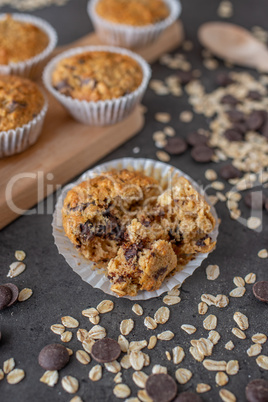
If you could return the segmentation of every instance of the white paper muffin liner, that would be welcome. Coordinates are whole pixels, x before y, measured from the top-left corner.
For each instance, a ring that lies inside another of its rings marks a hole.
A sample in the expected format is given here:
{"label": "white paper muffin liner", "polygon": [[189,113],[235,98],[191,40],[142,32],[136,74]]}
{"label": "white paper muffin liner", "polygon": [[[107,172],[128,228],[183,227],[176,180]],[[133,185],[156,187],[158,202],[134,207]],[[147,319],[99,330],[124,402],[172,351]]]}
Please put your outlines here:
{"label": "white paper muffin liner", "polygon": [[[101,173],[113,169],[125,169],[141,171],[147,175],[155,178],[163,188],[176,173],[188,179],[196,190],[205,195],[205,198],[211,207],[211,212],[216,220],[216,224],[211,236],[214,242],[217,239],[219,224],[216,212],[214,208],[210,203],[208,198],[204,193],[202,188],[187,175],[178,169],[170,165],[161,162],[148,159],[123,158],[102,164],[86,172],[75,182],[71,183],[64,187],[56,205],[52,223],[54,240],[60,254],[62,254],[69,265],[82,279],[93,287],[98,288],[109,295],[116,296],[116,294],[110,290],[111,283],[103,273],[103,271],[94,268],[94,263],[84,258],[76,249],[65,234],[62,223],[62,218],[61,211],[63,203],[68,191],[81,182],[89,178],[92,178]],[[199,253],[194,260],[190,261],[182,270],[171,277],[165,280],[159,290],[150,292],[146,291],[140,291],[136,297],[124,296],[131,300],[145,300],[156,297],[170,290],[175,286],[183,283],[201,264],[207,257],[209,253],[203,254]]]}
{"label": "white paper muffin liner", "polygon": [[[11,14],[12,18],[19,21],[26,22],[30,23],[36,26],[46,33],[49,39],[48,45],[42,52],[35,56],[27,60],[15,63],[11,63],[7,65],[0,65],[0,74],[5,74],[22,76],[28,78],[35,78],[45,64],[48,58],[55,48],[57,43],[57,34],[55,30],[49,23],[42,19],[31,15],[14,13],[15,14]],[[0,14],[0,19],[4,19],[7,14]],[[16,46],[20,46],[19,42]]]}
{"label": "white paper muffin liner", "polygon": [[109,21],[101,17],[96,13],[95,8],[99,0],[90,0],[88,4],[88,13],[93,23],[96,32],[101,40],[105,43],[112,45],[130,48],[141,47],[154,42],[158,38],[161,33],[175,22],[181,13],[181,3],[177,0],[164,0],[170,11],[169,17],[157,23],[144,26],[133,26],[115,23]]}
{"label": "white paper muffin liner", "polygon": [[[87,46],[83,47],[75,48],[62,53],[50,61],[46,67],[43,74],[43,81],[46,87],[53,95],[69,112],[75,119],[84,124],[96,126],[101,126],[114,124],[122,120],[129,115],[140,102],[147,88],[151,75],[151,69],[147,62],[140,56],[128,50],[120,48],[108,46]],[[141,85],[134,91],[127,95],[117,98],[109,100],[92,101],[80,100],[62,94],[52,86],[52,74],[59,61],[68,57],[90,51],[103,51],[117,53],[126,55],[133,59],[141,66],[143,74],[143,79]]]}
{"label": "white paper muffin liner", "polygon": [[20,153],[24,151],[36,142],[38,138],[41,133],[44,121],[48,108],[48,102],[45,96],[42,91],[44,99],[44,105],[40,113],[32,120],[26,124],[20,127],[6,131],[0,131],[0,158]]}

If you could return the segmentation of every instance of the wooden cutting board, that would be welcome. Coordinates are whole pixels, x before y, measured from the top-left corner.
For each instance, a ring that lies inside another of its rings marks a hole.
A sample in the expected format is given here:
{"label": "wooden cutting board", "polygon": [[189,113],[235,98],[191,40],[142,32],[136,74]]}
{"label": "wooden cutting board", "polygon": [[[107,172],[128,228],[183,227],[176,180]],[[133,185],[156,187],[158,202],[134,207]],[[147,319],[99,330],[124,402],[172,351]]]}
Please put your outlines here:
{"label": "wooden cutting board", "polygon": [[[106,127],[91,127],[80,124],[71,118],[65,110],[49,93],[49,107],[42,133],[37,143],[23,153],[0,160],[0,230],[16,218],[58,189],[64,184],[96,162],[140,131],[144,123],[142,107],[138,106],[130,116],[120,123]],[[155,43],[136,51],[149,62],[157,60],[163,53],[171,51],[180,45],[183,38],[183,27],[179,20],[163,33]],[[75,46],[93,45],[102,44],[94,32],[67,46],[56,49],[53,55]],[[43,214],[45,211],[36,211]],[[47,214],[53,211],[46,211]]]}

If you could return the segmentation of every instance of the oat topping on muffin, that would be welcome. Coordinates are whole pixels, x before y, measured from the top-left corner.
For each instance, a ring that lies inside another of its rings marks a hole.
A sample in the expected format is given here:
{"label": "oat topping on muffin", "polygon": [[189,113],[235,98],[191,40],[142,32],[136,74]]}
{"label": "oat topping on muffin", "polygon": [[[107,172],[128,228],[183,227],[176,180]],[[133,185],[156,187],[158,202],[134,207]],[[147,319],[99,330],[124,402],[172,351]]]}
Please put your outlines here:
{"label": "oat topping on muffin", "polygon": [[7,15],[4,19],[0,20],[0,65],[7,65],[10,63],[15,63],[27,60],[41,53],[49,45],[49,39],[46,33],[36,26],[30,23],[13,19],[11,15]]}
{"label": "oat topping on muffin", "polygon": [[87,259],[100,263],[108,263],[108,277],[112,284],[111,289],[120,296],[128,295],[135,296],[139,290],[153,291],[159,289],[166,276],[181,269],[199,252],[204,253],[211,251],[215,245],[210,236],[215,225],[215,221],[210,211],[210,207],[205,200],[184,177],[176,177],[173,182],[171,188],[164,191],[156,180],[136,171],[121,170],[103,173],[96,177],[83,182],[69,191],[65,199],[62,211],[64,229],[70,240]]}
{"label": "oat topping on muffin", "polygon": [[156,23],[161,21],[165,19],[169,16],[169,10],[167,6],[163,0],[99,0],[96,6],[96,11],[99,16],[114,23],[136,26],[143,26]]}
{"label": "oat topping on muffin", "polygon": [[143,77],[142,69],[138,62],[126,55],[105,51],[92,51],[72,56],[61,60],[57,65],[52,75],[52,84],[56,90],[65,95],[79,100],[94,101],[107,100],[122,97],[136,90],[141,85]]}
{"label": "oat topping on muffin", "polygon": [[5,131],[23,126],[35,118],[41,111],[44,105],[44,97],[36,84],[28,79],[15,76],[3,75],[5,76],[0,76],[0,131]]}

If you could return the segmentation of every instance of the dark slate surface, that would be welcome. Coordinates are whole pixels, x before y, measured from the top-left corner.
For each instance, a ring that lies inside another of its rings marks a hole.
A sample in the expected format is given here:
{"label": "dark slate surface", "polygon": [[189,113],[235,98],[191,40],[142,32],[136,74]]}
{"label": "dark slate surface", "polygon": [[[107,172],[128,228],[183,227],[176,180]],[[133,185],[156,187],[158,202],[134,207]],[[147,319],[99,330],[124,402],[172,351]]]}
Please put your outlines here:
{"label": "dark slate surface", "polygon": [[[0,349],[0,367],[10,356],[15,358],[16,366],[25,370],[26,378],[18,385],[8,385],[5,379],[0,382],[0,402],[67,401],[72,397],[64,391],[59,383],[52,389],[38,381],[44,372],[37,364],[38,352],[47,344],[60,340],[49,328],[52,324],[60,322],[60,316],[71,315],[80,320],[80,327],[89,329],[91,325],[81,314],[82,309],[96,305],[106,297],[101,291],[94,289],[81,280],[70,268],[55,247],[51,231],[51,206],[55,201],[55,197],[50,197],[49,202],[43,205],[45,214],[22,217],[0,232],[0,283],[13,282],[21,288],[30,287],[35,294],[27,301],[0,312],[0,326],[2,333]],[[179,390],[194,390],[199,382],[209,383],[213,390],[201,396],[204,401],[219,401],[219,388],[215,384],[215,373],[206,371],[201,364],[195,361],[188,352],[190,339],[197,339],[208,334],[202,327],[203,317],[198,315],[197,306],[202,293],[227,294],[234,287],[232,280],[235,275],[244,276],[250,272],[255,272],[259,280],[268,279],[267,260],[262,260],[257,257],[258,250],[267,247],[267,213],[264,220],[262,233],[253,232],[231,219],[224,204],[218,203],[217,210],[222,221],[217,249],[184,284],[181,292],[182,301],[179,305],[171,307],[171,318],[167,324],[157,327],[156,334],[170,328],[176,335],[171,342],[158,342],[156,349],[149,352],[152,364],[143,371],[150,373],[153,364],[159,363],[168,367],[168,372],[173,375],[176,367],[166,359],[165,352],[177,345],[183,346],[187,356],[179,367],[189,368],[194,374],[191,380],[184,386],[178,386]],[[248,381],[255,378],[268,378],[267,372],[258,367],[254,357],[249,358],[245,352],[251,344],[250,337],[257,332],[268,333],[268,321],[267,306],[254,299],[251,289],[251,285],[247,285],[247,292],[242,299],[232,299],[227,309],[210,308],[210,312],[218,316],[218,330],[223,337],[212,353],[214,359],[238,359],[240,363],[240,373],[231,377],[226,388],[235,393],[238,401],[245,401],[245,387]],[[145,127],[138,135],[104,159],[108,160],[133,155],[132,149],[136,146],[141,147],[140,157],[155,158],[156,149],[151,138],[154,131],[163,127],[152,118],[157,111],[166,111],[172,113],[172,124],[183,138],[190,131],[200,127],[207,128],[207,122],[201,117],[195,117],[192,123],[187,125],[178,121],[179,112],[189,108],[186,98],[158,97],[149,89],[143,102],[148,108]],[[66,6],[46,8],[35,13],[51,22],[58,29],[60,44],[67,43],[89,32],[91,28],[85,9],[86,0],[71,0]],[[215,74],[204,69],[201,63],[201,49],[196,40],[196,28],[204,21],[218,19],[216,12],[219,1],[211,0],[184,0],[182,18],[186,28],[187,38],[195,41],[195,48],[189,57],[195,68],[201,68],[207,89],[213,89]],[[81,365],[73,356],[69,365],[60,372],[60,379],[65,375],[73,375],[79,379],[80,387],[78,393],[85,401],[116,401],[112,393],[114,375],[105,371],[101,381],[93,384],[88,378],[88,373],[94,362],[86,366]],[[144,327],[142,318],[136,316],[131,312],[132,301],[107,297],[115,301],[115,308],[112,313],[102,316],[100,323],[106,328],[109,337],[117,338],[119,334],[119,324],[122,319],[133,317],[136,329],[128,336],[129,341],[147,339],[154,333]],[[235,15],[230,20],[249,28],[255,25],[267,26],[267,5],[265,0],[234,2]],[[201,183],[207,184],[203,173],[208,167],[219,168],[213,164],[201,165],[193,163],[188,152],[180,157],[172,157],[171,164],[183,170]],[[14,261],[15,249],[24,249],[27,254],[27,270],[13,281],[6,278],[9,264]],[[232,318],[234,311],[241,311],[249,317],[250,324],[246,340],[239,340],[232,335],[231,330],[235,323]],[[220,265],[221,274],[216,282],[206,281],[205,269],[208,263]],[[144,309],[144,316],[152,315],[162,304],[162,297],[141,303]],[[160,78],[173,73],[156,62],[153,66],[153,77]],[[138,390],[131,380],[133,370],[123,371],[123,382],[131,386],[133,397]],[[183,323],[194,324],[198,329],[195,335],[189,336],[179,328]],[[71,330],[74,334],[73,340],[67,345],[75,351],[81,347],[75,336],[76,330]],[[224,350],[224,344],[232,339],[236,348],[232,351]],[[241,204],[243,213],[246,217],[249,211]],[[263,348],[263,354],[268,354],[268,343]],[[224,66],[220,63],[220,69],[224,71]],[[11,9],[3,8],[5,12]]]}

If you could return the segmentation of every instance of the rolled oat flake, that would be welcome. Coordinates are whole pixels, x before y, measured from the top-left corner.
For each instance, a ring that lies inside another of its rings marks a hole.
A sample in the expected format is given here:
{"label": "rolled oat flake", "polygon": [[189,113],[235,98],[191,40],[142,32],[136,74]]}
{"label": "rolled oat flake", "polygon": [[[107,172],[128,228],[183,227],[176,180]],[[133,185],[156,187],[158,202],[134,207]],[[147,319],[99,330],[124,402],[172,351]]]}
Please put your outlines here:
{"label": "rolled oat flake", "polygon": [[104,338],[95,342],[93,346],[92,347],[91,354],[94,359],[95,360],[100,363],[107,363],[111,362],[115,360],[119,357],[121,353],[121,349],[120,346],[117,341],[114,340],[109,338]]}
{"label": "rolled oat flake", "polygon": [[252,402],[267,402],[268,400],[268,381],[267,381],[263,379],[255,379],[248,384],[246,388],[246,395],[247,401]]}
{"label": "rolled oat flake", "polygon": [[256,282],[253,287],[253,292],[255,297],[262,302],[264,302],[268,303],[268,281],[258,281],[260,282]]}
{"label": "rolled oat flake", "polygon": [[151,374],[146,382],[146,390],[148,394],[153,400],[155,402],[171,402],[175,397],[177,393],[177,385],[173,378],[167,374],[160,373],[160,374]]}

